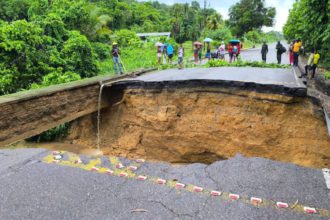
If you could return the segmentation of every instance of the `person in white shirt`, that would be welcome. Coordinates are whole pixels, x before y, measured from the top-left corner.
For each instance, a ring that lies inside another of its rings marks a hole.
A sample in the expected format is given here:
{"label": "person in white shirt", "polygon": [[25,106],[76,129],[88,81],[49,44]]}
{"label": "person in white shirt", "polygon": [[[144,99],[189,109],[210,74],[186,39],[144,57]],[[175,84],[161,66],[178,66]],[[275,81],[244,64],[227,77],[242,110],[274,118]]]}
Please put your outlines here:
{"label": "person in white shirt", "polygon": [[219,58],[219,59],[224,60],[225,58],[225,51],[226,53],[225,49],[225,45],[223,41],[222,40],[220,47],[218,48]]}
{"label": "person in white shirt", "polygon": [[184,49],[182,44],[180,44],[180,47],[178,51],[178,59],[179,69],[183,69],[183,61],[184,53]]}

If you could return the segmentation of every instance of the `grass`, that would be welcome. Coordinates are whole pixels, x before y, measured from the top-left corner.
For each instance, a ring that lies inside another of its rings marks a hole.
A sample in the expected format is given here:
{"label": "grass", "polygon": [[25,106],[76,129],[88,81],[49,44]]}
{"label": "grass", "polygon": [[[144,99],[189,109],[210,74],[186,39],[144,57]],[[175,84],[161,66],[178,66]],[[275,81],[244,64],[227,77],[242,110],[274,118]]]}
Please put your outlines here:
{"label": "grass", "polygon": [[327,80],[330,80],[330,71],[329,71],[324,74],[324,75]]}
{"label": "grass", "polygon": [[238,60],[237,62],[229,63],[228,61],[222,60],[212,60],[205,66],[210,67],[248,67],[252,67],[271,68],[290,68],[290,65],[284,64],[271,63],[267,63],[255,61],[251,62],[252,61],[244,61]]}

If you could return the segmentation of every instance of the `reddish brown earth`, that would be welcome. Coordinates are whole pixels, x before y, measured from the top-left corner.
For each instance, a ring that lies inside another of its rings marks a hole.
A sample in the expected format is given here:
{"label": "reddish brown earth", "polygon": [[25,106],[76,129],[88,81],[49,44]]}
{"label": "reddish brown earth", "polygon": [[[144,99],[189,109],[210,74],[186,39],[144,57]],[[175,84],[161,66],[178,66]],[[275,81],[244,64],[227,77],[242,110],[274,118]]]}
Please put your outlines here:
{"label": "reddish brown earth", "polygon": [[[115,106],[103,110],[101,121],[101,148],[105,154],[124,156],[130,158],[142,157],[152,160],[158,160],[176,163],[189,163],[193,162],[210,163],[217,160],[226,159],[239,153],[249,157],[262,157],[285,162],[291,162],[299,165],[318,168],[330,167],[330,141],[321,109],[307,99],[297,99],[279,95],[263,94],[244,91],[228,91],[220,90],[198,91],[191,89],[181,89],[173,91],[157,91],[137,89],[135,90],[126,90],[123,100]],[[92,148],[96,146],[96,114],[92,114],[75,121],[66,142],[86,146]]]}

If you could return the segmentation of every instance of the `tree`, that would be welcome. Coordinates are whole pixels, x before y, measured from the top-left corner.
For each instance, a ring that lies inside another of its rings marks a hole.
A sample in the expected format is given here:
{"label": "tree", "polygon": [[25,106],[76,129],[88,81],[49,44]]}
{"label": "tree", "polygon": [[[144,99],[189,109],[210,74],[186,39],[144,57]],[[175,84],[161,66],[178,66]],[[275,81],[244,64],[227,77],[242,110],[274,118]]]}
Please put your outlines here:
{"label": "tree", "polygon": [[322,61],[324,65],[330,67],[330,4],[330,0],[298,0],[293,6],[293,10],[290,10],[289,17],[283,29],[284,34],[287,40],[291,41],[296,38],[301,38],[305,47],[307,50],[314,49],[318,49],[321,53]]}
{"label": "tree", "polygon": [[215,13],[211,15],[207,18],[207,25],[206,25],[208,29],[213,30],[213,31],[219,29],[222,23],[223,23],[222,17],[219,13]]}
{"label": "tree", "polygon": [[273,26],[274,20],[276,13],[276,9],[273,7],[266,8],[263,0],[241,0],[229,9],[229,24],[234,34],[240,37],[245,33],[254,29],[259,29],[263,26],[269,26],[267,27]]}

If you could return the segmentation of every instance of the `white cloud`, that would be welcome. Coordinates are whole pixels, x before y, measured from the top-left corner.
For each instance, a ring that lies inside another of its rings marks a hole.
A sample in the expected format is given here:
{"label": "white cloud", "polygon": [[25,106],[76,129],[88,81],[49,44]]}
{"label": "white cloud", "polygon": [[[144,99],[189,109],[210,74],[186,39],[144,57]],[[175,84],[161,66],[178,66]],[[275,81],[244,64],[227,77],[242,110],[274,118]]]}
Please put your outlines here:
{"label": "white cloud", "polygon": [[[276,15],[274,27],[268,28],[264,28],[267,30],[271,30],[282,31],[282,27],[286,22],[288,17],[289,11],[295,1],[296,0],[265,0],[266,4],[267,7],[271,6],[276,8],[277,13]],[[228,19],[228,11],[230,7],[231,6],[237,2],[239,2],[239,0],[208,0],[208,5],[215,9],[220,13],[222,14],[225,19]],[[171,4],[178,3],[189,3],[193,0],[157,0],[163,3]],[[203,7],[203,4],[204,0],[196,0],[200,3],[201,7]]]}

